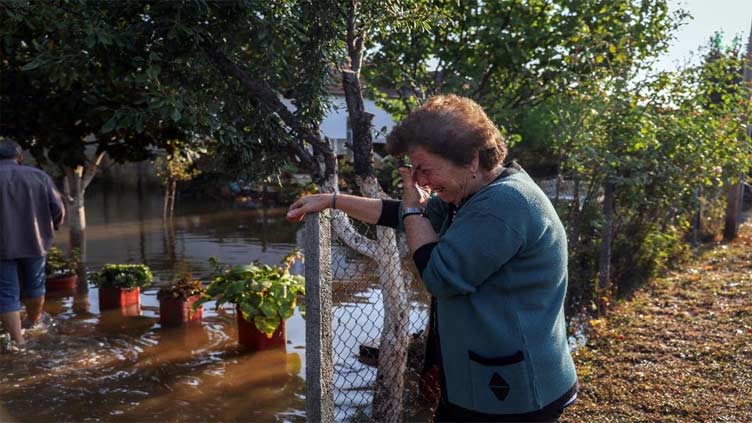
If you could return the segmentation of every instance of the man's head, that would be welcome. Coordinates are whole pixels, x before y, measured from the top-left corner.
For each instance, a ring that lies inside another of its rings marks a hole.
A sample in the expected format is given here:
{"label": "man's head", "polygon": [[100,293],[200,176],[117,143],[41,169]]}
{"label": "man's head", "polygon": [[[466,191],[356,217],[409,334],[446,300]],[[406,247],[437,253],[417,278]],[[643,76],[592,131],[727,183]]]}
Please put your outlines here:
{"label": "man's head", "polygon": [[7,159],[15,159],[20,163],[22,156],[22,148],[16,143],[6,138],[0,137],[0,160]]}

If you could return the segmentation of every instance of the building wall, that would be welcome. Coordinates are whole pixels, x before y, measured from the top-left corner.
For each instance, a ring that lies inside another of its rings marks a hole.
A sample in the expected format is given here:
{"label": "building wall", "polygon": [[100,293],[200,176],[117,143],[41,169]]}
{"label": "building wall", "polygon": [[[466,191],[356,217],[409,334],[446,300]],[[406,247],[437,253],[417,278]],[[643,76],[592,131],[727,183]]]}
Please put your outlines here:
{"label": "building wall", "polygon": [[[345,147],[345,142],[351,142],[352,136],[348,123],[348,116],[345,97],[342,95],[334,95],[331,100],[331,104],[330,109],[322,121],[320,128],[322,135],[332,140],[335,145],[335,153],[339,155],[351,155],[351,151]],[[372,122],[372,136],[375,144],[384,144],[386,141],[386,134],[395,126],[395,122],[387,112],[377,106],[373,100],[364,99],[364,106],[366,111],[374,115]],[[285,99],[283,102],[292,112],[296,109],[290,101]]]}

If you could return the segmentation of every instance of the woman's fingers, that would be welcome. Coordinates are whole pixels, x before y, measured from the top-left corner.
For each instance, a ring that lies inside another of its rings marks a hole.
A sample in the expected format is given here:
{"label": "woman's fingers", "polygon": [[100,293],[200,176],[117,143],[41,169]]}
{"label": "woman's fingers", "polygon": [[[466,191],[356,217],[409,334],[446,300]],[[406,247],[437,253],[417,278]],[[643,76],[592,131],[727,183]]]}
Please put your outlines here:
{"label": "woman's fingers", "polygon": [[298,222],[303,219],[305,215],[308,211],[306,209],[307,196],[300,198],[290,205],[286,218],[289,221],[294,222]]}
{"label": "woman's fingers", "polygon": [[405,187],[412,186],[414,185],[413,176],[413,171],[411,168],[405,167],[399,167],[398,170],[403,180],[403,186]]}
{"label": "woman's fingers", "polygon": [[331,200],[326,200],[331,196],[328,194],[312,194],[300,198],[290,205],[286,218],[289,221],[294,222],[298,222],[304,218],[307,213],[318,212],[323,210],[329,206]]}

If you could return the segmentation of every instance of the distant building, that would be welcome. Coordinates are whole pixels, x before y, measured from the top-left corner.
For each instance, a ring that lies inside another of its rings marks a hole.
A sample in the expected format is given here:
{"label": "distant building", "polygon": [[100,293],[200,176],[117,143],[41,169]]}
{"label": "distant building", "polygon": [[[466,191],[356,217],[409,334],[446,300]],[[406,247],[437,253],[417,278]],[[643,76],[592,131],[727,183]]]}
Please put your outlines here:
{"label": "distant building", "polygon": [[[322,135],[329,138],[333,143],[336,156],[346,156],[352,159],[352,150],[346,146],[352,144],[353,136],[349,120],[345,96],[341,87],[330,87],[330,108],[321,123],[320,130]],[[372,122],[372,137],[375,149],[380,150],[375,145],[386,143],[386,136],[396,123],[387,112],[376,105],[374,101],[369,99],[364,99],[364,106],[366,111],[374,115]],[[294,111],[295,107],[290,100],[282,99],[289,110]]]}

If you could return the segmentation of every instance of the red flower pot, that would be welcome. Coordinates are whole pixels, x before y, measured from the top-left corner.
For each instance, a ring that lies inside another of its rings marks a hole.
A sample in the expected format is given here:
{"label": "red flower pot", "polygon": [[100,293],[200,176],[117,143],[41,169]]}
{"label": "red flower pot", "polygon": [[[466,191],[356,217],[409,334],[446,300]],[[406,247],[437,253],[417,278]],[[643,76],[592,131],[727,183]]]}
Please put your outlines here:
{"label": "red flower pot", "polygon": [[283,320],[270,339],[265,333],[258,330],[253,323],[244,319],[240,310],[236,309],[237,320],[238,324],[238,341],[240,345],[251,351],[257,351],[284,347],[286,344],[286,336],[285,323]]}
{"label": "red flower pot", "polygon": [[200,295],[195,295],[186,299],[170,298],[160,299],[160,324],[163,326],[177,326],[191,322],[201,321],[202,317],[202,305],[195,312],[192,308],[193,304],[200,298]]}
{"label": "red flower pot", "polygon": [[74,274],[69,276],[58,276],[50,277],[46,278],[46,291],[58,291],[71,290],[76,288],[77,282],[77,275]]}
{"label": "red flower pot", "polygon": [[100,310],[115,309],[140,308],[140,288],[135,288],[127,290],[109,287],[99,287],[99,304]]}

